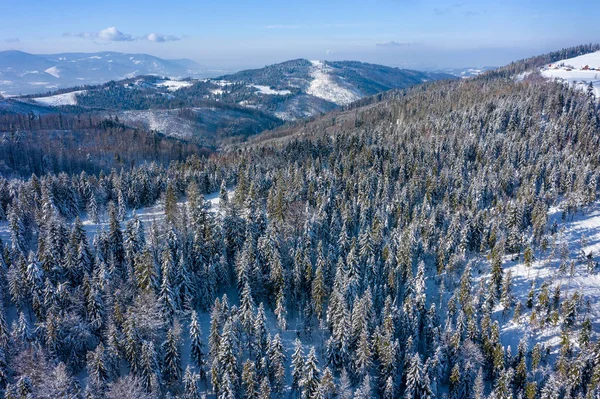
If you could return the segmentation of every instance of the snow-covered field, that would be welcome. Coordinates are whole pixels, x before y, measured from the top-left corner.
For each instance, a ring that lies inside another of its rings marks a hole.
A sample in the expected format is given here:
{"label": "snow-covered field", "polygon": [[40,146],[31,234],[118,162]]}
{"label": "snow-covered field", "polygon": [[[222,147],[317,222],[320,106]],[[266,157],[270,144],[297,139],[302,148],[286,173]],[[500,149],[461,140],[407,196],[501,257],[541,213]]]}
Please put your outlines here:
{"label": "snow-covered field", "polygon": [[167,80],[157,83],[157,86],[165,87],[170,91],[176,91],[182,88],[188,87],[192,86],[193,83],[190,81],[168,80]]}
{"label": "snow-covered field", "polygon": [[579,89],[586,90],[590,81],[593,85],[596,98],[600,98],[600,51],[568,59],[562,60],[544,67],[541,71],[542,76],[547,78],[554,79],[567,83]]}
{"label": "snow-covered field", "polygon": [[253,85],[251,86],[257,89],[258,89],[259,93],[269,95],[284,95],[291,94],[291,91],[287,90],[277,90],[273,89],[268,86],[258,85]]}
{"label": "snow-covered field", "polygon": [[49,106],[77,105],[77,96],[86,93],[86,90],[79,90],[76,91],[60,94],[44,97],[33,98],[34,101],[41,104]]}
{"label": "snow-covered field", "polygon": [[336,79],[329,73],[331,70],[324,61],[311,61],[313,68],[311,72],[312,80],[308,89],[307,88],[307,93],[314,96],[334,103],[340,105],[348,104],[361,98],[363,95],[354,88],[344,85],[342,81]]}
{"label": "snow-covered field", "polygon": [[[552,242],[545,253],[539,252],[535,254],[535,260],[529,268],[525,266],[522,255],[518,261],[513,261],[511,256],[505,257],[504,275],[510,272],[512,276],[514,299],[522,304],[523,312],[517,323],[508,316],[502,324],[501,337],[504,345],[510,345],[514,351],[522,338],[527,338],[530,348],[537,342],[543,342],[554,354],[558,349],[560,341],[561,323],[554,325],[547,323],[544,327],[532,326],[530,322],[531,310],[525,306],[532,282],[535,284],[536,299],[539,294],[543,283],[549,283],[551,296],[556,286],[560,287],[562,300],[573,297],[576,292],[582,296],[582,307],[578,320],[581,321],[587,311],[595,331],[600,331],[600,275],[597,270],[591,273],[587,270],[587,255],[597,261],[600,253],[600,202],[596,202],[566,221],[562,221],[562,211],[555,207],[549,210],[548,226],[552,227],[556,221],[558,229],[556,235],[556,245],[554,251]],[[562,248],[568,248],[567,269],[564,273],[559,270]],[[502,306],[498,305],[496,316],[502,320]],[[572,334],[571,339],[576,345],[578,334]],[[574,260],[574,269],[570,266]],[[483,277],[489,278],[489,274]]]}

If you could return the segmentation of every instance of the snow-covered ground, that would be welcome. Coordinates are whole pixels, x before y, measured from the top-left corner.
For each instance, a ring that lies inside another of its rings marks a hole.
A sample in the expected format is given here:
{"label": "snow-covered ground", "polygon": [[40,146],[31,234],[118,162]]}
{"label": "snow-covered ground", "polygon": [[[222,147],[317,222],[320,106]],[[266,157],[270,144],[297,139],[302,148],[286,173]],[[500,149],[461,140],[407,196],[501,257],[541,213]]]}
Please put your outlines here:
{"label": "snow-covered ground", "polygon": [[[159,223],[165,220],[164,208],[164,204],[159,200],[155,205],[134,210],[128,210],[127,220],[132,219],[134,212],[143,224],[145,229],[148,229],[153,222]],[[80,216],[83,225],[90,238],[98,232],[104,229],[108,229],[108,221],[106,215],[101,216],[99,223],[94,223],[85,213]],[[206,203],[208,207],[208,211],[217,216],[223,213],[219,206],[219,192],[213,192],[204,196]],[[5,243],[10,242],[10,230],[7,220],[0,222],[0,239]],[[183,206],[188,203],[184,198],[177,202],[179,206]],[[228,191],[229,198],[232,198],[235,192],[234,188]],[[123,227],[126,225],[123,222]]]}
{"label": "snow-covered ground", "polygon": [[259,93],[269,95],[286,95],[291,94],[291,91],[287,90],[277,90],[273,89],[268,86],[260,85],[253,85],[251,86],[257,89],[258,89]]}
{"label": "snow-covered ground", "polygon": [[597,99],[600,99],[600,51],[560,61],[553,64],[546,65],[541,71],[542,76],[547,78],[554,79],[567,83],[579,89],[586,90],[590,81],[594,87],[594,93]]}
{"label": "snow-covered ground", "polygon": [[[523,312],[518,323],[512,320],[512,312],[502,324],[501,337],[504,345],[510,345],[514,351],[522,338],[527,338],[530,349],[536,342],[544,343],[554,354],[558,349],[560,341],[561,321],[556,326],[548,323],[543,327],[530,325],[531,310],[525,306],[532,282],[534,283],[537,297],[544,282],[549,284],[551,297],[555,287],[559,286],[561,290],[561,301],[571,297],[577,292],[582,296],[582,304],[578,321],[580,322],[587,311],[593,324],[593,331],[600,331],[600,273],[598,269],[589,273],[585,257],[590,256],[594,261],[598,261],[600,252],[600,202],[596,202],[566,221],[562,221],[562,211],[555,207],[549,210],[548,226],[552,227],[557,222],[556,244],[554,252],[552,243],[545,253],[539,252],[535,254],[535,260],[530,268],[526,267],[522,255],[518,261],[513,261],[510,256],[505,257],[504,270],[505,277],[509,271],[512,275],[514,299],[523,305]],[[564,242],[568,249],[567,272],[561,273],[559,269],[561,252]],[[495,316],[502,320],[502,306],[499,305]],[[578,335],[573,333],[570,338],[576,344]],[[575,265],[572,275],[570,268],[571,260]],[[489,279],[489,274],[484,276]]]}
{"label": "snow-covered ground", "polygon": [[331,69],[324,61],[311,61],[313,68],[311,72],[312,80],[307,91],[307,93],[314,96],[334,103],[340,105],[348,104],[361,98],[362,94],[356,89],[344,84],[341,80],[337,79],[329,73]]}
{"label": "snow-covered ground", "polygon": [[54,67],[47,68],[44,72],[49,74],[57,78],[60,78],[60,72],[61,72],[56,66],[52,66]]}
{"label": "snow-covered ground", "polygon": [[33,98],[34,101],[41,104],[49,106],[77,105],[77,96],[86,93],[86,90],[79,90],[76,91],[60,94],[44,97]]}
{"label": "snow-covered ground", "polygon": [[166,87],[169,91],[176,91],[182,88],[188,87],[192,86],[193,83],[189,81],[169,80],[158,82],[157,85],[158,86]]}
{"label": "snow-covered ground", "polygon": [[[160,223],[165,220],[164,205],[163,201],[158,201],[155,205],[134,210],[130,210],[127,216],[127,220],[131,219],[134,213],[137,215],[146,230],[148,230],[153,223]],[[108,228],[108,221],[105,214],[101,219],[99,223],[95,223],[86,216],[81,217],[82,223],[87,233],[91,236],[95,235],[98,231],[107,230]],[[208,211],[217,216],[222,215],[222,211],[219,206],[219,192],[213,192],[204,196],[206,203],[208,207]],[[184,198],[177,202],[180,207],[187,205],[187,202]],[[229,198],[232,198],[235,191],[232,189],[228,191]],[[2,237],[2,226],[0,226],[0,237]]]}

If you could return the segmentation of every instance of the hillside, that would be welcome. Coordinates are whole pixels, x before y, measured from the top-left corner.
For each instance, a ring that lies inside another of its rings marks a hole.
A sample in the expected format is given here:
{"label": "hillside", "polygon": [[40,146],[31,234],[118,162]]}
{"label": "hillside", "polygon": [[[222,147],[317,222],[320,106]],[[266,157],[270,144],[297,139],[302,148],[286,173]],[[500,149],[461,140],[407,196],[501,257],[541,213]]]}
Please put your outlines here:
{"label": "hillside", "polygon": [[589,90],[594,94],[597,99],[600,99],[600,51],[595,52],[567,59],[559,60],[551,64],[546,65],[541,70],[541,75],[547,78],[557,80],[574,86],[581,90],[587,91]]}

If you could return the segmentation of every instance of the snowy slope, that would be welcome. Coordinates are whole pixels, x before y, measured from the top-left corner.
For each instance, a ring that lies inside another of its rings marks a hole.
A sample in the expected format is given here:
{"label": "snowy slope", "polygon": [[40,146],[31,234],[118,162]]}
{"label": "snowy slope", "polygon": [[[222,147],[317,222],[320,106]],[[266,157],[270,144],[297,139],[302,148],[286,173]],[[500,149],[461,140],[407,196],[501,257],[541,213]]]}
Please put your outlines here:
{"label": "snowy slope", "polygon": [[593,85],[596,98],[600,98],[600,51],[568,59],[562,60],[544,67],[541,71],[542,76],[567,83],[579,89],[586,90],[590,81]]}
{"label": "snowy slope", "polygon": [[334,103],[338,105],[346,105],[363,97],[359,90],[344,82],[339,78],[331,74],[332,70],[324,61],[311,61],[313,67],[311,73],[312,80],[307,90],[307,93],[314,96]]}
{"label": "snowy slope", "polygon": [[54,67],[47,68],[44,72],[51,75],[56,78],[60,78],[60,72],[61,72],[56,66],[52,66]]}
{"label": "snowy slope", "polygon": [[[593,272],[589,272],[586,257],[590,256],[592,261],[598,261],[600,252],[600,202],[597,202],[568,220],[562,221],[562,211],[555,207],[551,208],[548,215],[548,225],[550,229],[556,222],[557,229],[555,246],[551,243],[546,253],[539,252],[535,254],[535,260],[530,268],[525,267],[522,255],[518,261],[513,261],[510,256],[505,257],[504,274],[511,273],[513,282],[513,293],[515,300],[522,304],[523,312],[518,322],[503,318],[501,304],[497,307],[495,316],[505,322],[501,324],[501,337],[504,345],[510,345],[514,350],[522,338],[527,338],[531,347],[536,342],[543,342],[554,354],[558,349],[560,341],[561,321],[556,326],[549,323],[543,327],[532,325],[530,321],[531,311],[525,306],[532,282],[535,284],[536,299],[544,282],[549,284],[551,296],[557,286],[561,288],[561,301],[572,297],[577,291],[582,297],[582,315],[588,306],[594,331],[600,331],[600,276],[597,269]],[[559,270],[561,250],[568,247],[567,271],[563,273]],[[578,335],[572,333],[571,340],[576,344]],[[574,261],[574,267],[571,274],[570,265]],[[490,275],[486,274],[484,278],[489,279]]]}
{"label": "snowy slope", "polygon": [[156,84],[158,86],[165,87],[170,91],[176,91],[182,88],[192,86],[193,82],[189,81],[170,80],[166,80],[160,82]]}
{"label": "snowy slope", "polygon": [[35,98],[32,100],[43,105],[52,106],[77,105],[77,95],[85,94],[85,90],[76,91],[44,97]]}
{"label": "snowy slope", "polygon": [[259,93],[269,95],[286,95],[291,94],[291,90],[277,90],[273,89],[268,86],[260,85],[250,85],[253,87],[257,89],[258,89]]}

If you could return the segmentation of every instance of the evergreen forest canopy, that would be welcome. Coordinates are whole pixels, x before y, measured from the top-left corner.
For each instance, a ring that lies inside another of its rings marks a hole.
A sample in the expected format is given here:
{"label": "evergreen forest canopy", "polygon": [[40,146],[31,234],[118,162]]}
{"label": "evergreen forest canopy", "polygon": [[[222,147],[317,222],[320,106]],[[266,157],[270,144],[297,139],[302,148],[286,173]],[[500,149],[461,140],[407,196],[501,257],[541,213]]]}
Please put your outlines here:
{"label": "evergreen forest canopy", "polygon": [[[262,398],[580,398],[600,397],[600,355],[598,307],[582,292],[568,291],[557,277],[576,272],[598,280],[598,254],[575,255],[562,245],[560,228],[549,222],[549,210],[558,206],[566,222],[597,204],[600,178],[600,110],[593,94],[534,77],[517,82],[510,73],[554,57],[550,55],[513,64],[473,79],[429,83],[367,100],[339,112],[259,136],[255,141],[208,156],[192,156],[175,162],[145,162],[104,171],[48,170],[26,178],[0,179],[0,285],[3,294],[0,315],[0,385],[6,398]],[[520,283],[506,269],[508,263],[546,261],[551,268],[556,257],[561,261],[548,277],[535,278],[524,301],[517,294]],[[527,330],[514,348],[505,343],[507,327]],[[159,202],[162,214],[143,222],[148,208]],[[598,50],[596,45],[563,50],[568,55]],[[217,191],[218,199],[210,209],[206,198]],[[121,131],[118,126],[106,129],[107,138]]]}

